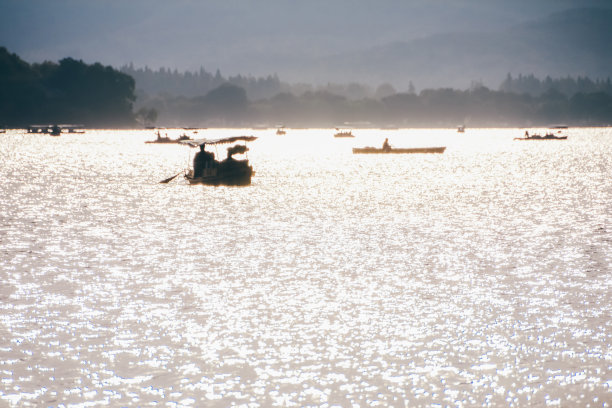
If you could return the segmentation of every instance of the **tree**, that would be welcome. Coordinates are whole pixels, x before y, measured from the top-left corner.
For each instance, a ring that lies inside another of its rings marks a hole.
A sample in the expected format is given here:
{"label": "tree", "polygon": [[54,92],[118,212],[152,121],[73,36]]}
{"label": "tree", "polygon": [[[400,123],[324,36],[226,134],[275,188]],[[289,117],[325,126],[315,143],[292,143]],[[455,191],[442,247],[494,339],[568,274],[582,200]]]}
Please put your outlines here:
{"label": "tree", "polygon": [[24,126],[34,123],[80,123],[89,126],[131,126],[134,122],[132,107],[134,99],[134,80],[129,76],[98,63],[91,65],[69,58],[62,59],[59,63],[47,62],[31,65],[21,60],[17,55],[8,53],[7,48],[0,48],[0,121],[7,125]]}

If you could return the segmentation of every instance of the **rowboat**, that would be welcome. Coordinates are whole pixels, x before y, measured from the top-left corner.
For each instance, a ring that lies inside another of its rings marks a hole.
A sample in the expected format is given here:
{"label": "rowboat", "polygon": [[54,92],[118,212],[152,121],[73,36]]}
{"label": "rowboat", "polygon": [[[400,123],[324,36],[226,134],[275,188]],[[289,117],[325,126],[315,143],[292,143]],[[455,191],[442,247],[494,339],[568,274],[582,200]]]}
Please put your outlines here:
{"label": "rowboat", "polygon": [[430,147],[408,148],[387,148],[365,147],[360,148],[353,148],[353,154],[397,154],[420,153],[443,153],[447,147]]}
{"label": "rowboat", "polygon": [[[555,135],[552,131],[547,131],[545,135],[536,134],[530,135],[528,131],[526,131],[524,137],[517,137],[513,140],[566,140],[569,136],[560,134],[563,131],[557,130],[560,135]],[[559,125],[549,128],[552,129],[567,129],[567,126],[563,125]]]}
{"label": "rowboat", "polygon": [[552,134],[547,134],[544,136],[539,135],[535,134],[536,135],[530,135],[525,137],[519,138],[521,137],[514,138],[514,140],[565,140],[569,137],[565,136],[556,136]]}
{"label": "rowboat", "polygon": [[[203,139],[184,141],[179,142],[188,145],[191,147],[199,147],[200,151],[195,156],[193,162],[193,168],[187,170],[185,174],[185,179],[191,184],[196,184],[238,186],[243,186],[250,185],[254,171],[247,158],[243,159],[235,159],[233,155],[245,154],[248,150],[246,143],[257,139],[255,136],[235,136],[216,139]],[[227,149],[227,157],[221,161],[214,159],[214,153],[205,151],[206,145],[219,145],[221,144],[232,144]],[[241,141],[245,144],[236,144]]]}
{"label": "rowboat", "polygon": [[182,141],[188,141],[192,140],[190,137],[185,134],[181,135],[180,137],[176,139],[172,139],[166,136],[165,137],[161,136],[161,135],[158,130],[157,135],[157,139],[155,140],[149,141],[145,141],[146,144],[157,144],[178,143]]}

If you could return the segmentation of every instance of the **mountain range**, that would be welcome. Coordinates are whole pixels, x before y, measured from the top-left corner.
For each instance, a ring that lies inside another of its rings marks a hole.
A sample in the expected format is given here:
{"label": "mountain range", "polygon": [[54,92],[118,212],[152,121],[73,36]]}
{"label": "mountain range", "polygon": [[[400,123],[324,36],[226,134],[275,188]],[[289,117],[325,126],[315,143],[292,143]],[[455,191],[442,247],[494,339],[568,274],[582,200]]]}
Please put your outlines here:
{"label": "mountain range", "polygon": [[220,69],[225,76],[241,74],[259,76],[275,74],[284,82],[315,84],[360,82],[374,87],[387,82],[402,92],[412,83],[417,90],[430,87],[465,88],[476,82],[495,89],[507,75],[532,74],[541,77],[587,76],[598,79],[612,76],[612,7],[609,0],[408,0],[312,0],[305,2],[286,0],[172,0],[106,0],[0,0],[0,44],[29,62],[56,61],[66,57],[118,67],[132,63],[136,67],[165,68],[196,71],[203,67],[210,72]]}
{"label": "mountain range", "polygon": [[584,76],[599,79],[612,77],[612,9],[573,9],[551,15],[546,18],[516,25],[510,28],[483,32],[461,32],[433,35],[408,41],[400,41],[352,52],[338,53],[313,60],[275,61],[279,71],[291,72],[292,78],[326,78],[330,81],[354,81],[370,83],[390,83],[400,90],[408,88],[410,81],[419,88],[448,86],[463,89],[476,82],[495,89],[507,75],[531,74],[541,78],[547,77]]}

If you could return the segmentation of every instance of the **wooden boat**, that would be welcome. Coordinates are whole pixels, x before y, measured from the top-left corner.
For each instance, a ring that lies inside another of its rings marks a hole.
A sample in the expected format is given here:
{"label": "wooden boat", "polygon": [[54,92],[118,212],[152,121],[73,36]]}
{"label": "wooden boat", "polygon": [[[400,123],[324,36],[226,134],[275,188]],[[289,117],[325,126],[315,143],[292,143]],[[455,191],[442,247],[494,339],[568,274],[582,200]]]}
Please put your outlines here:
{"label": "wooden boat", "polygon": [[465,131],[465,127],[464,125],[460,125],[459,127],[458,125],[457,132],[460,133],[464,133]]}
{"label": "wooden boat", "polygon": [[145,143],[150,144],[154,144],[159,143],[163,144],[170,143],[179,143],[183,141],[190,141],[192,140],[189,136],[185,135],[185,134],[176,139],[172,139],[166,136],[167,137],[162,137],[158,131],[157,134],[157,139],[152,141],[145,141]]}
{"label": "wooden boat", "polygon": [[569,137],[565,136],[556,136],[553,134],[548,133],[544,136],[538,135],[539,134],[530,135],[520,138],[514,138],[514,140],[565,140]]}
{"label": "wooden boat", "polygon": [[283,129],[285,128],[278,128],[276,132],[277,135],[285,135],[286,133],[287,132]]}
{"label": "wooden boat", "polygon": [[447,147],[430,147],[408,148],[391,148],[383,149],[385,148],[367,147],[360,148],[353,148],[353,154],[398,154],[421,153],[443,153]]}
{"label": "wooden boat", "polygon": [[[213,154],[208,152],[202,154],[208,155],[210,159],[206,160],[202,168],[194,168],[188,170],[185,174],[185,178],[191,184],[196,184],[238,186],[245,186],[251,184],[251,179],[254,174],[253,168],[249,163],[248,158],[241,160],[234,159],[233,154],[245,154],[248,150],[246,143],[257,139],[255,136],[235,136],[226,138],[212,139],[202,139],[179,142],[194,147],[200,147],[200,153],[205,152],[206,145],[232,144],[227,150],[227,157],[221,161],[215,160]],[[245,142],[245,144],[235,144],[240,141]],[[196,158],[194,158],[194,167],[196,166]]]}

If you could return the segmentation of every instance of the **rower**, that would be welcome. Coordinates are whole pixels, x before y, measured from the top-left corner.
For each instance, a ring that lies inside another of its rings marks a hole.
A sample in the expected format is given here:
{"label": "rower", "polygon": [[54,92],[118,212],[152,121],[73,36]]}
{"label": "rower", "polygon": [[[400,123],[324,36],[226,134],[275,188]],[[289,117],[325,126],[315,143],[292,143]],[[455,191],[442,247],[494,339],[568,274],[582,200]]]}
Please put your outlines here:
{"label": "rower", "polygon": [[200,150],[195,156],[193,161],[194,173],[194,177],[203,177],[204,169],[208,167],[213,167],[211,162],[214,162],[214,154],[209,152],[205,151],[205,143],[200,144]]}
{"label": "rower", "polygon": [[386,138],[384,142],[382,147],[383,151],[390,151],[391,149],[391,147],[389,143],[388,142],[388,138]]}

